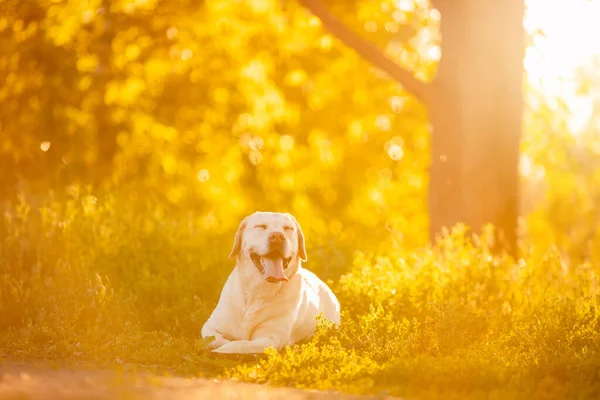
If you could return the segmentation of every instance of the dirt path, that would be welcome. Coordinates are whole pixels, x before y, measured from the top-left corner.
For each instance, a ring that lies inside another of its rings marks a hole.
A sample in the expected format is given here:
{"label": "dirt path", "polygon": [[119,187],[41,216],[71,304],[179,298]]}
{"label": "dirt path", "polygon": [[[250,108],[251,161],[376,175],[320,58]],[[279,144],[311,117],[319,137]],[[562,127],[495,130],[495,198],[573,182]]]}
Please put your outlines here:
{"label": "dirt path", "polygon": [[23,400],[27,399],[62,400],[86,399],[93,400],[123,399],[206,400],[228,399],[251,400],[255,399],[266,400],[284,399],[289,400],[323,400],[327,399],[346,400],[391,400],[393,397],[379,396],[357,396],[326,392],[306,391],[289,388],[277,388],[260,385],[227,381],[218,381],[198,378],[192,379],[173,377],[165,377],[147,374],[84,369],[66,367],[56,368],[40,363],[25,363],[4,362],[0,364],[0,400]]}

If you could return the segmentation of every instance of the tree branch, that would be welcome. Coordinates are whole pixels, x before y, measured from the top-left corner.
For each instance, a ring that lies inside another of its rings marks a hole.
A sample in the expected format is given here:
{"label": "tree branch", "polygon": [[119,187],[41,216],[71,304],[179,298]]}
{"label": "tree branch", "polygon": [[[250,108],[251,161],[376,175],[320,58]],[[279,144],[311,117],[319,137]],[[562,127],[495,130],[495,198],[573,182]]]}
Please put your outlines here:
{"label": "tree branch", "polygon": [[323,25],[330,33],[359,54],[364,59],[388,74],[406,90],[422,102],[427,103],[430,95],[430,86],[426,83],[419,81],[408,71],[386,56],[384,52],[348,28],[345,24],[330,13],[320,0],[298,0],[302,5],[320,19]]}

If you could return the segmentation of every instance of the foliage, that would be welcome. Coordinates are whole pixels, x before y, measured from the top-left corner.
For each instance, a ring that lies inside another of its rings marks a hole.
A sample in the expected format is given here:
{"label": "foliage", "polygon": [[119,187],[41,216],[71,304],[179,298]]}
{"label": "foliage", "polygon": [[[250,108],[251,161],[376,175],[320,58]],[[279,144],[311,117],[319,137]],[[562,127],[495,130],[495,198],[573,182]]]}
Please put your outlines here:
{"label": "foliage", "polygon": [[342,255],[337,266],[327,238],[311,236],[308,243],[309,267],[329,282],[344,308],[339,330],[323,322],[314,338],[280,352],[270,351],[264,356],[217,356],[206,351],[198,332],[215,304],[232,262],[226,258],[232,235],[203,228],[204,218],[147,202],[122,201],[113,194],[98,194],[83,188],[64,200],[49,200],[34,208],[26,199],[4,208],[0,252],[0,351],[4,357],[24,359],[41,358],[78,360],[100,365],[151,369],[185,374],[223,377],[271,384],[366,393],[386,391],[396,395],[435,398],[438,394],[466,398],[591,398],[599,395],[600,325],[598,259],[569,267],[555,250],[530,251],[520,260],[491,255],[486,237],[470,241],[460,226],[435,246],[410,250],[364,251],[365,243],[348,239],[333,246]]}
{"label": "foliage", "polygon": [[[596,208],[598,181],[598,126],[590,125],[582,135],[572,136],[566,121],[569,111],[562,102],[540,97],[529,88],[523,154],[531,169],[524,176],[526,210],[522,260],[491,255],[486,240],[469,241],[462,226],[434,247],[427,247],[426,192],[430,129],[422,106],[322,30],[318,21],[292,1],[96,0],[84,1],[4,0],[0,5],[0,349],[1,357],[64,359],[259,382],[362,393],[390,393],[421,398],[591,398],[599,396],[598,243]],[[323,325],[315,337],[294,347],[260,357],[218,357],[207,352],[198,332],[214,306],[232,263],[226,257],[240,217],[259,208],[295,213],[308,237],[308,267],[329,282],[342,303],[343,323],[338,330]],[[437,30],[440,15],[423,1],[343,2],[325,1],[334,13],[421,79],[432,79],[439,54]]]}
{"label": "foliage", "polygon": [[[596,71],[600,58],[596,57],[588,68],[583,68],[576,80],[579,97],[577,106],[582,104],[590,110],[590,117],[579,132],[574,132],[570,126],[568,117],[572,111],[564,100],[559,98],[541,98],[539,94],[530,94],[532,104],[537,106],[535,113],[529,113],[526,122],[528,134],[523,144],[525,161],[527,165],[529,187],[526,191],[530,198],[528,229],[529,234],[539,244],[549,245],[553,244],[564,251],[575,263],[581,262],[593,254],[597,255],[600,241],[597,228],[600,218],[597,205],[600,194],[598,190],[600,179],[600,126],[596,123],[600,102],[599,83]],[[540,124],[540,120],[547,122]]]}
{"label": "foliage", "polygon": [[[98,0],[87,2],[10,1],[2,5],[6,11],[0,19],[0,78],[7,82],[0,90],[0,101],[7,105],[0,112],[0,166],[5,173],[0,192],[10,198],[18,187],[37,192],[70,183],[91,183],[131,189],[187,209],[195,208],[216,225],[233,224],[249,210],[282,208],[314,221],[313,230],[338,232],[356,225],[368,227],[382,239],[393,229],[399,239],[422,245],[427,235],[400,236],[407,226],[418,224],[426,231],[425,204],[426,171],[428,156],[427,127],[424,108],[324,32],[317,20],[296,4],[276,1],[139,1]],[[417,64],[415,57],[434,39],[427,9],[398,10],[388,1],[385,7],[359,2],[350,9],[331,4],[352,26],[367,24],[369,38],[379,43],[387,40],[389,54],[424,77],[432,74],[434,60]],[[418,26],[428,28],[429,35],[416,36]],[[377,209],[376,213],[360,212],[368,206]],[[402,206],[404,213],[392,212]]]}

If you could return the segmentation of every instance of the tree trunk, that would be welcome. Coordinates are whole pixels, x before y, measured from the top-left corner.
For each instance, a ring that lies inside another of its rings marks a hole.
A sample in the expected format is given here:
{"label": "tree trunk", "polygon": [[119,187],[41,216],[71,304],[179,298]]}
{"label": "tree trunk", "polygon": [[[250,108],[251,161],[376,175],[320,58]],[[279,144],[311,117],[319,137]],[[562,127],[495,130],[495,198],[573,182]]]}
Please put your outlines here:
{"label": "tree trunk", "polygon": [[430,230],[432,239],[445,227],[450,227],[458,222],[463,222],[477,232],[485,223],[492,223],[497,229],[497,245],[516,255],[519,190],[518,178],[519,150],[522,119],[522,88],[524,43],[523,16],[524,12],[524,0],[507,0],[501,4],[493,0],[440,0],[436,3],[442,16],[442,58],[439,65],[429,110],[433,131],[431,140],[432,158],[430,181]]}
{"label": "tree trunk", "polygon": [[519,177],[518,172],[523,102],[524,0],[431,0],[441,13],[442,55],[435,80],[431,85],[418,81],[407,71],[386,57],[384,53],[351,31],[328,11],[319,0],[298,0],[318,17],[331,33],[374,65],[386,72],[409,92],[427,105],[433,129],[431,141],[431,159],[429,193],[430,237],[434,241],[443,228],[450,228],[459,223],[464,223],[477,232],[488,222],[496,227],[496,247],[517,256],[517,229],[519,194]]}

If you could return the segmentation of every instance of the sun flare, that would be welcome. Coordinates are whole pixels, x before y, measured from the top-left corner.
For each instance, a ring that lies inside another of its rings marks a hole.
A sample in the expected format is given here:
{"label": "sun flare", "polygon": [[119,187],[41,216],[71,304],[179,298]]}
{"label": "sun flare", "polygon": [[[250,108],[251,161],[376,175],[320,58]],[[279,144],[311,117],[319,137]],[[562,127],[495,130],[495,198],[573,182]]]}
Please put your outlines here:
{"label": "sun flare", "polygon": [[524,23],[527,32],[532,34],[532,45],[528,48],[525,58],[525,69],[527,73],[529,84],[549,98],[560,98],[566,103],[572,114],[569,123],[572,132],[577,133],[584,129],[592,114],[592,103],[588,97],[576,95],[576,78],[578,68],[590,62],[595,57],[600,56],[600,41],[594,39],[600,37],[600,25],[596,22],[600,14],[600,0],[526,0],[527,8]]}

